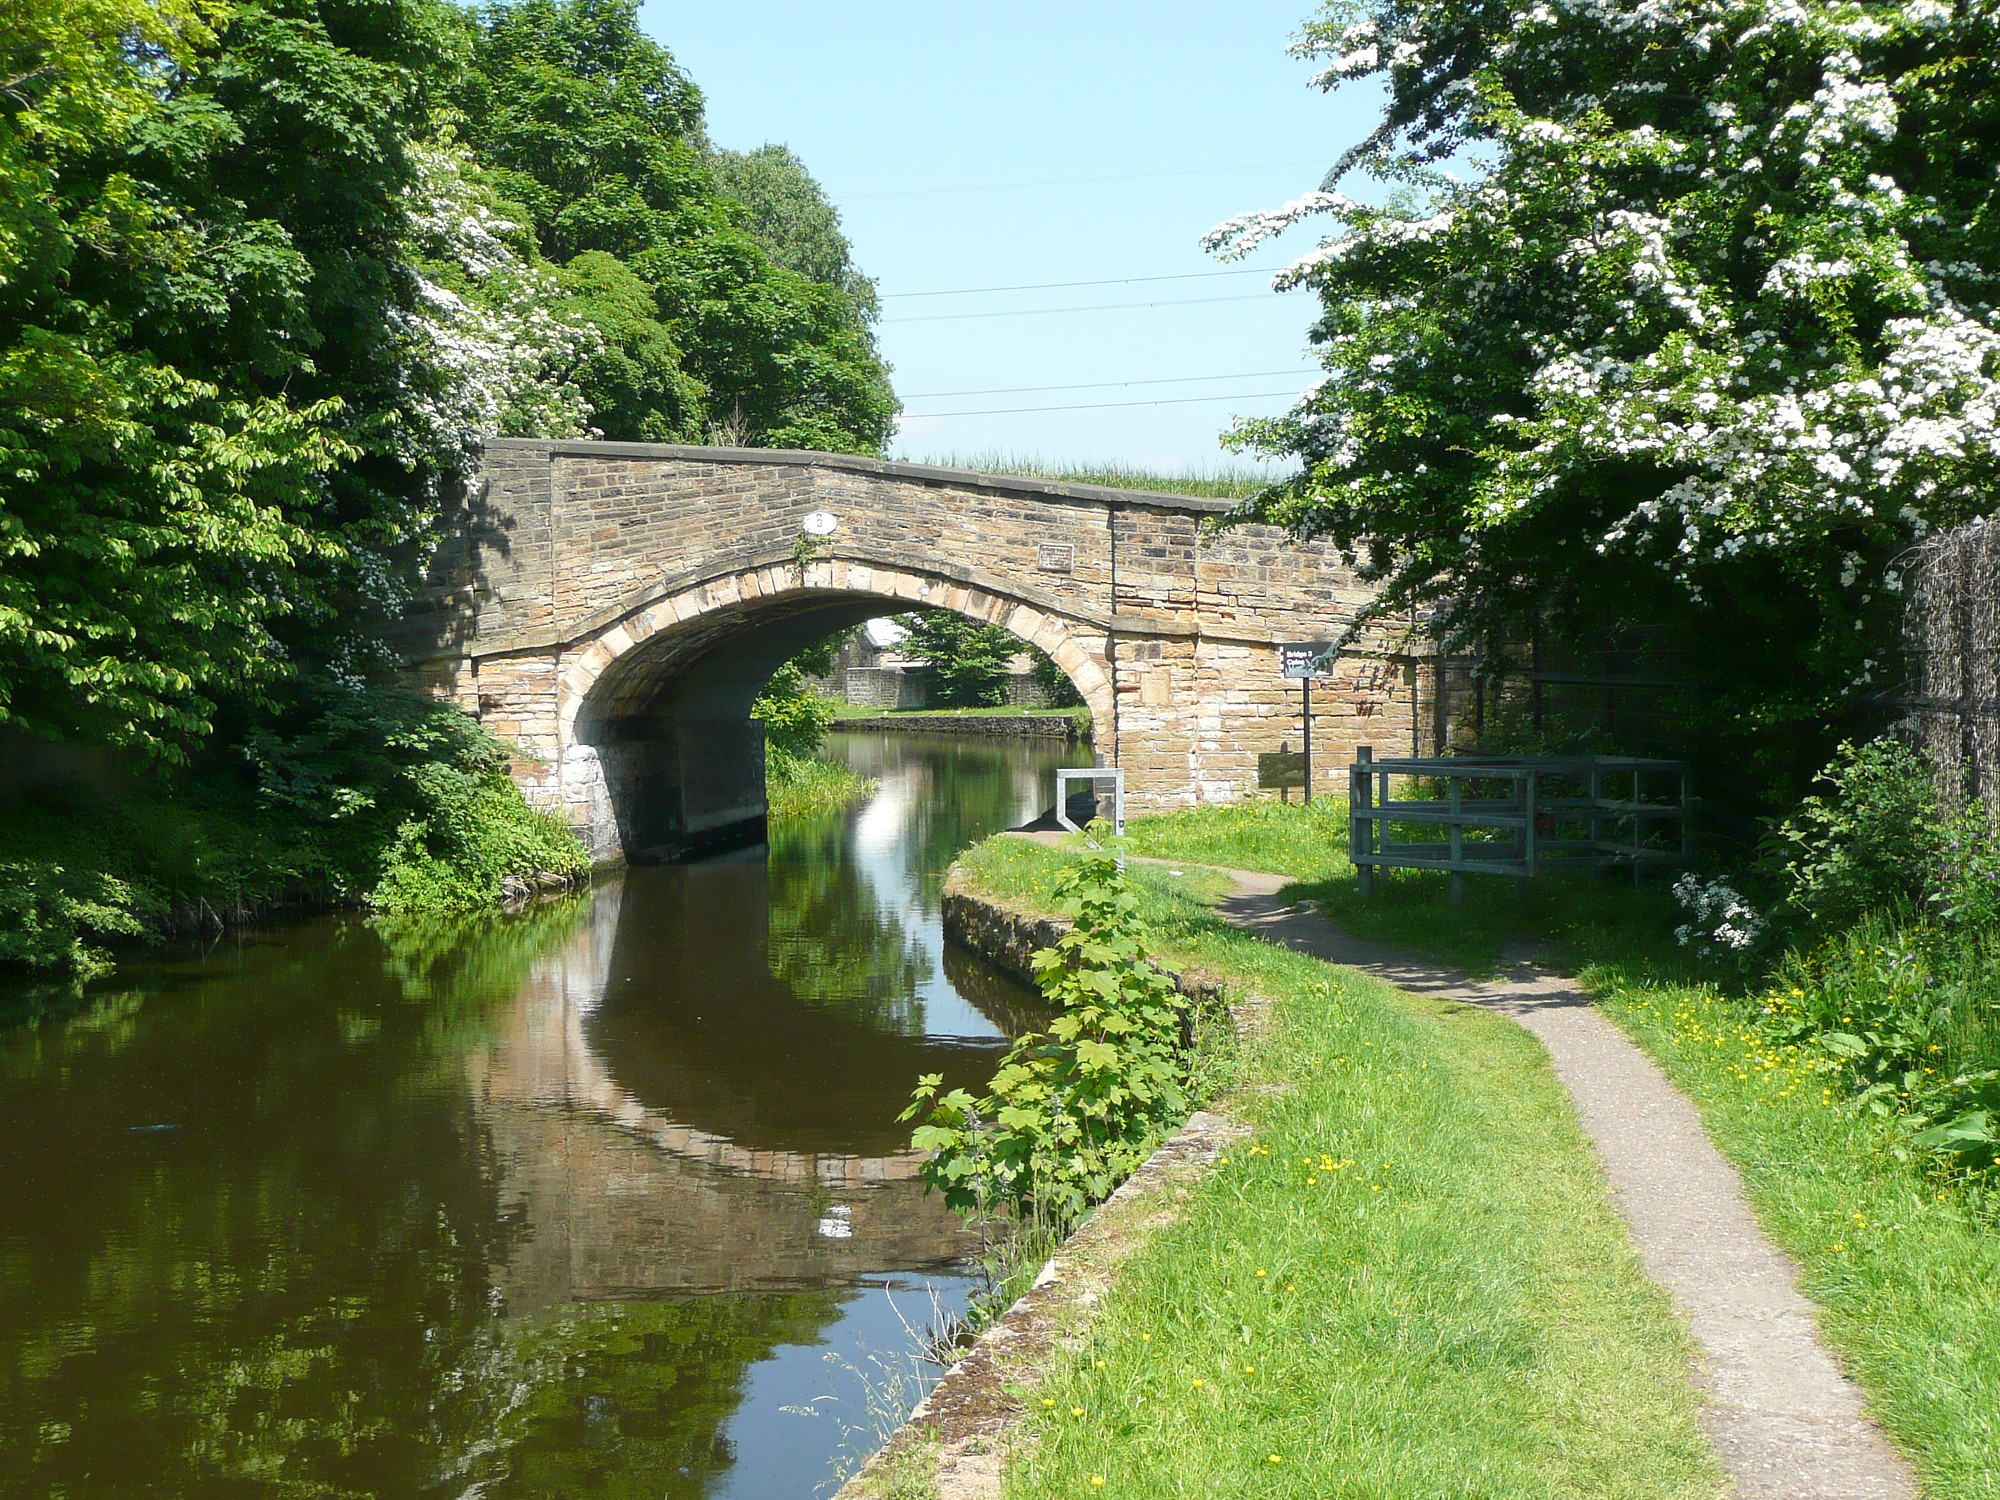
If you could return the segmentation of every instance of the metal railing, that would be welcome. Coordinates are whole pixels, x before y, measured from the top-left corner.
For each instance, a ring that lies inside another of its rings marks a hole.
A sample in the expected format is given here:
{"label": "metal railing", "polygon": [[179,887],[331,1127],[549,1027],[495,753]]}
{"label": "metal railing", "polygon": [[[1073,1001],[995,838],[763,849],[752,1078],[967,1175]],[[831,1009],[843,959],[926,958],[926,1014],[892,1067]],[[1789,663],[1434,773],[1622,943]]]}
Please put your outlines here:
{"label": "metal railing", "polygon": [[[1530,878],[1549,869],[1630,869],[1636,884],[1647,870],[1684,865],[1692,855],[1692,780],[1683,762],[1610,756],[1405,758],[1376,760],[1370,747],[1359,747],[1349,773],[1350,853],[1362,895],[1372,894],[1377,871],[1399,868],[1447,870],[1454,904],[1462,899],[1464,873],[1484,873]],[[1392,796],[1397,777],[1416,795]]]}
{"label": "metal railing", "polygon": [[1101,767],[1097,768],[1064,768],[1056,770],[1056,795],[1055,818],[1059,825],[1071,832],[1085,831],[1070,819],[1068,805],[1071,782],[1084,781],[1095,799],[1099,786],[1107,784],[1111,787],[1112,814],[1110,819],[1114,836],[1122,837],[1125,830],[1125,789],[1122,769]]}

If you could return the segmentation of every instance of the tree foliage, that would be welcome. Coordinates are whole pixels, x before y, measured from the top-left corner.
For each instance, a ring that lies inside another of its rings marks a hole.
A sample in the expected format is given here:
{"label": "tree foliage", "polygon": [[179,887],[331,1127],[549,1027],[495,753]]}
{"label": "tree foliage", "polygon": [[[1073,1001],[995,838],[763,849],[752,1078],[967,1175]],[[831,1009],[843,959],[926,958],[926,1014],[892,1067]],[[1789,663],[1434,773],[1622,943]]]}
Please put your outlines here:
{"label": "tree foliage", "polygon": [[943,706],[995,706],[1005,702],[1005,689],[1014,658],[1031,648],[1001,626],[978,622],[948,611],[933,610],[906,614],[895,617],[909,632],[902,649],[909,655],[928,663],[934,676],[936,702]]}
{"label": "tree foliage", "polygon": [[207,730],[221,697],[251,695],[284,671],[302,636],[355,604],[387,604],[379,558],[422,532],[438,456],[406,440],[408,347],[396,329],[415,309],[414,282],[403,272],[403,193],[412,177],[404,139],[421,114],[425,33],[414,8],[340,0],[244,8],[27,0],[0,27],[0,717],[49,736],[78,735],[176,758]]}
{"label": "tree foliage", "polygon": [[768,143],[750,152],[716,151],[711,162],[722,193],[741,207],[741,222],[776,264],[818,283],[839,288],[850,297],[868,325],[880,314],[876,284],[854,264],[851,248],[840,226],[840,214],[800,158],[784,145]]}
{"label": "tree foliage", "polygon": [[[471,66],[455,94],[467,137],[506,195],[525,206],[544,254],[559,265],[605,342],[604,353],[579,376],[586,389],[608,396],[597,424],[608,437],[701,439],[709,434],[748,444],[875,452],[886,442],[896,403],[854,290],[776,262],[738,219],[779,220],[777,171],[762,171],[756,184],[771,213],[743,209],[718,193],[702,123],[702,96],[665,49],[642,33],[632,0],[520,0],[484,13],[471,40]],[[859,282],[834,221],[796,237]],[[781,191],[820,202],[816,184],[800,169]]]}
{"label": "tree foliage", "polygon": [[[1428,608],[1447,641],[1472,648],[1539,628],[1587,642],[1611,620],[1649,619],[1692,656],[1701,689],[1689,705],[1735,736],[1827,720],[1885,676],[1898,612],[1899,550],[1928,531],[1989,509],[2000,455],[2000,345],[1992,294],[2000,263],[2000,23],[1991,7],[1800,0],[1567,0],[1521,8],[1387,0],[1328,8],[1297,46],[1324,63],[1323,86],[1375,79],[1388,95],[1382,124],[1310,195],[1218,228],[1211,246],[1237,256],[1293,222],[1330,215],[1340,228],[1278,278],[1314,290],[1324,309],[1314,335],[1329,375],[1284,418],[1242,426],[1236,440],[1300,461],[1297,473],[1251,506],[1255,514],[1354,549],[1386,587],[1379,609]],[[1390,186],[1387,203],[1365,203],[1336,190],[1350,172]]]}
{"label": "tree foliage", "polygon": [[[0,8],[0,730],[119,748],[166,777],[140,798],[237,797],[238,823],[278,840],[261,891],[284,885],[287,863],[318,891],[448,906],[493,893],[503,878],[576,863],[566,832],[531,818],[503,775],[505,752],[450,709],[415,711],[394,694],[378,628],[401,608],[481,435],[703,439],[724,427],[738,441],[874,451],[896,407],[855,293],[774,264],[717,190],[697,92],[621,0],[527,0],[474,15],[442,0],[19,0]],[[36,911],[71,913],[36,951],[76,950],[75,933],[129,929],[149,885],[99,881],[103,861],[22,882]],[[301,803],[297,831],[354,855],[307,857],[273,824],[274,766],[311,764],[377,810]],[[395,777],[376,775],[385,746],[401,759]]]}

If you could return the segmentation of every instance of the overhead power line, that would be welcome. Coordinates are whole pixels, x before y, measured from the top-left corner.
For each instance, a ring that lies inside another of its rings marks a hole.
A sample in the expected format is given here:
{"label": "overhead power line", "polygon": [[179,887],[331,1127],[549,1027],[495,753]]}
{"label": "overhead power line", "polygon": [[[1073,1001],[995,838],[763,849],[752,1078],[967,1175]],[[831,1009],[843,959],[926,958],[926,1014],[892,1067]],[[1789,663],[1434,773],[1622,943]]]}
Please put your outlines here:
{"label": "overhead power line", "polygon": [[1326,156],[1283,162],[1222,166],[1157,172],[977,185],[891,190],[842,196],[842,202],[926,196],[1007,191],[1039,187],[1085,185],[1224,174],[1301,166],[1327,166]]}
{"label": "overhead power line", "polygon": [[1199,279],[1222,276],[1275,274],[1261,267],[1239,267],[1199,272],[1060,282],[881,294],[884,301],[893,298],[924,298],[1038,290],[1104,286]]}
{"label": "overhead power line", "polygon": [[1219,297],[1040,308],[923,315],[881,319],[883,324],[982,319],[1010,317],[1056,315],[1098,311],[1205,305],[1253,300],[1268,301],[1268,293]]}
{"label": "overhead power line", "polygon": [[997,394],[1021,394],[1057,391],[1105,389],[1203,382],[1221,380],[1263,379],[1297,375],[1303,378],[1314,372],[1297,370],[1274,371],[1100,382],[1006,388],[991,388],[909,394],[907,400],[948,399]]}
{"label": "overhead power line", "polygon": [[1039,406],[1035,407],[916,413],[906,413],[898,420],[914,420],[981,415],[1034,413],[1221,402],[1283,396],[1295,397],[1301,393],[1296,388],[1287,390],[1198,397],[1164,398],[1149,400]]}

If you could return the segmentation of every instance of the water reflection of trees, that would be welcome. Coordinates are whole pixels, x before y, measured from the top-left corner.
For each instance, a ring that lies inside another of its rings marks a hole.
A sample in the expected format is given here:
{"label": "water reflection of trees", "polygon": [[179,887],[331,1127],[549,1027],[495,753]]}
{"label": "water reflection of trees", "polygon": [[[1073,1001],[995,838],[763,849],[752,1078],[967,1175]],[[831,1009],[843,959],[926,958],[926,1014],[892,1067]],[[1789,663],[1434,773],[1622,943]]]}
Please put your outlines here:
{"label": "water reflection of trees", "polygon": [[838,1007],[857,1021],[888,1033],[919,1037],[926,1027],[919,992],[934,976],[931,956],[922,943],[856,874],[850,859],[847,833],[849,814],[838,811],[775,823],[770,833],[768,955],[770,973],[807,1004]]}
{"label": "water reflection of trees", "polygon": [[751,1364],[785,1344],[816,1341],[840,1314],[841,1293],[831,1291],[609,1305],[513,1322],[496,1317],[494,1270],[509,1261],[522,1226],[497,1192],[504,1174],[466,1083],[468,1061],[535,960],[576,930],[572,907],[520,919],[371,933],[359,923],[319,923],[248,945],[233,962],[125,1012],[118,1027],[50,1026],[0,1043],[0,1111],[35,1148],[0,1157],[0,1493],[87,1496],[280,1494],[329,1500],[456,1495],[477,1482],[491,1495],[702,1496],[730,1460],[721,1436]]}
{"label": "water reflection of trees", "polygon": [[[516,1258],[525,1230],[484,1102],[467,1084],[535,965],[611,910],[588,896],[514,917],[399,923],[319,922],[249,938],[203,963],[167,964],[87,1017],[0,1037],[0,1113],[24,1147],[0,1158],[0,1494],[356,1497],[606,1495],[695,1497],[710,1491],[731,1460],[722,1438],[752,1364],[783,1346],[814,1342],[842,1315],[842,1292],[813,1291],[600,1304],[510,1320],[497,1315],[498,1270]],[[889,1117],[909,1078],[947,1058],[973,1082],[991,1070],[990,1050],[925,1044],[911,996],[939,978],[898,891],[840,884],[850,853],[816,827],[757,869],[608,967],[613,993],[598,1016],[749,1112],[747,1140],[829,1134],[836,1149],[875,1150],[904,1139]],[[1019,762],[927,752],[899,845],[886,848],[931,908],[944,864],[971,837],[1012,820],[1022,795]],[[1019,993],[949,952],[942,978],[1008,1030],[1018,1025]],[[692,943],[707,957],[677,979],[697,1021],[750,996],[727,1028],[679,1033],[659,1018],[661,966],[687,968]],[[641,899],[618,922],[618,948],[663,916]]]}
{"label": "water reflection of trees", "polygon": [[746,1370],[785,1345],[813,1344],[838,1317],[846,1292],[819,1292],[606,1304],[516,1325],[488,1347],[478,1383],[481,1401],[490,1408],[490,1441],[449,1477],[491,1499],[590,1496],[602,1500],[695,1500],[708,1494],[736,1457],[723,1431],[741,1403]]}
{"label": "water reflection of trees", "polygon": [[1089,751],[1054,742],[856,733],[841,733],[829,739],[829,749],[859,773],[888,785],[899,781],[909,787],[894,856],[914,882],[923,912],[935,913],[945,873],[957,854],[978,840],[1015,825],[1053,803],[1053,772],[1058,766],[1089,763]]}

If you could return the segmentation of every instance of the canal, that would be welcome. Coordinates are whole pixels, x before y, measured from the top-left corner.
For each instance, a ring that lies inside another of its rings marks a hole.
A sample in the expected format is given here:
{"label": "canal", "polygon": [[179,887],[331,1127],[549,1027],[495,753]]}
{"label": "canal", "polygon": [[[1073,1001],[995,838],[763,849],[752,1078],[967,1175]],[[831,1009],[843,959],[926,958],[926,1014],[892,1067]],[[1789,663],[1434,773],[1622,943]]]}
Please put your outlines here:
{"label": "canal", "polygon": [[12,1497],[773,1497],[821,1494],[930,1379],[912,1336],[969,1296],[971,1237],[921,1186],[897,1115],[920,1072],[976,1084],[1032,1012],[1027,990],[942,942],[937,903],[944,868],[962,847],[1049,804],[1053,769],[1079,753],[1049,742],[873,734],[837,734],[829,749],[881,784],[874,797],[842,812],[774,827],[770,846],[692,866],[635,869],[531,913],[440,922],[329,917],[235,935],[214,951],[127,967],[70,1020],[0,1034],[0,1495]]}

